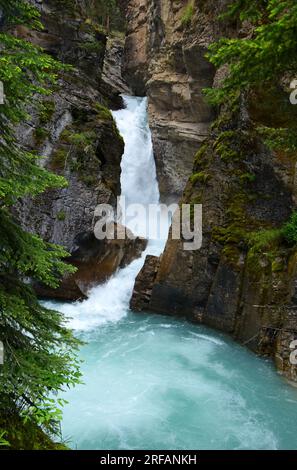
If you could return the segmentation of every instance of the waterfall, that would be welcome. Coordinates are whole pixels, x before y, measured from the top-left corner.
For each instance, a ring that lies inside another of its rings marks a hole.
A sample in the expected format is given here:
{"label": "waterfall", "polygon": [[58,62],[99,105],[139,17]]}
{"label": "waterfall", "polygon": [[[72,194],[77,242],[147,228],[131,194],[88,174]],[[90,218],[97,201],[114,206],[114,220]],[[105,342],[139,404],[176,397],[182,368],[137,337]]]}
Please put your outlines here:
{"label": "waterfall", "polygon": [[[121,165],[122,172],[121,177],[122,199],[124,196],[127,204],[141,204],[147,207],[151,204],[159,204],[159,192],[152,146],[151,134],[148,123],[147,110],[147,99],[143,98],[123,96],[126,108],[112,113],[114,117],[120,132],[125,142],[125,149]],[[87,300],[70,304],[55,304],[47,302],[49,308],[57,308],[65,314],[69,320],[69,326],[76,331],[87,331],[109,322],[115,322],[127,315],[129,308],[129,303],[132,293],[136,276],[141,269],[148,254],[159,255],[163,251],[168,231],[168,220],[163,226],[163,235],[157,240],[149,240],[147,248],[143,253],[141,257],[133,262],[127,267],[118,271],[113,277],[104,284],[98,286],[91,290]],[[125,219],[121,222],[131,228],[135,235],[145,235],[145,220],[136,220],[137,231],[135,228],[135,223]],[[167,226],[167,233],[164,233],[164,225]],[[149,221],[152,225],[156,221]]]}
{"label": "waterfall", "polygon": [[[296,391],[284,386],[281,378],[276,375],[270,363],[259,358],[221,334],[212,331],[200,325],[193,325],[181,319],[153,315],[137,314],[129,311],[129,303],[135,279],[144,262],[146,254],[160,254],[165,246],[162,237],[158,240],[150,240],[146,251],[126,268],[118,271],[107,283],[92,290],[90,297],[85,301],[72,304],[55,304],[56,308],[66,313],[71,326],[86,343],[80,350],[81,366],[84,384],[64,392],[60,395],[69,402],[65,407],[62,428],[63,435],[73,448],[84,449],[157,449],[279,449],[296,448],[295,424],[297,419],[297,404]],[[126,144],[122,162],[122,196],[126,198],[126,203],[140,202],[146,206],[159,201],[159,194],[146,109],[146,99],[125,97],[126,108],[113,113]],[[137,235],[142,233],[144,220],[139,220]],[[129,226],[131,220],[124,215],[123,222]]]}
{"label": "waterfall", "polygon": [[156,170],[153,153],[151,134],[148,123],[147,112],[147,98],[138,98],[125,96],[124,101],[127,108],[112,113],[118,128],[125,141],[125,151],[122,160],[121,167],[122,171],[121,178],[121,186],[122,196],[125,196],[127,204],[138,203],[146,205],[159,202],[159,190],[156,175]]}

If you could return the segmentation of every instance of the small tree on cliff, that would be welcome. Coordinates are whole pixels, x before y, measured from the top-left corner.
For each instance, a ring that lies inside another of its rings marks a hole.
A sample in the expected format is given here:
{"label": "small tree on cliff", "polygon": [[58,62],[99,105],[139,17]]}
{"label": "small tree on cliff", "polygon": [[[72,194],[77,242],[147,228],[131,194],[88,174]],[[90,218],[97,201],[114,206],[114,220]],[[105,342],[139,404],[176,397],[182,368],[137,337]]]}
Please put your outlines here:
{"label": "small tree on cliff", "polygon": [[[297,0],[235,0],[230,4],[227,12],[223,15],[223,19],[229,18],[249,21],[252,26],[250,36],[245,38],[222,39],[210,46],[208,58],[216,67],[227,65],[229,72],[219,87],[205,90],[210,103],[217,105],[225,104],[227,108],[237,103],[242,92],[259,91],[263,96],[263,92],[272,100],[276,95],[280,96],[280,83],[286,75],[290,81],[296,79],[297,61]],[[295,119],[292,119],[293,107],[289,104],[289,96],[281,103],[283,116],[279,116],[278,121],[282,124],[276,129],[272,127],[263,127],[258,129],[265,139],[266,143],[273,148],[279,148],[295,152],[297,148],[297,131]]]}
{"label": "small tree on cliff", "polygon": [[0,79],[4,84],[5,102],[0,107],[0,248],[0,339],[4,346],[4,364],[0,366],[0,428],[7,430],[7,436],[0,431],[2,437],[10,439],[10,428],[17,417],[34,424],[40,425],[49,432],[57,432],[57,424],[61,416],[59,407],[63,403],[52,398],[54,393],[78,382],[80,376],[75,351],[78,344],[69,330],[64,327],[65,319],[63,315],[55,311],[48,310],[39,303],[27,279],[31,278],[53,287],[57,286],[61,275],[72,269],[61,260],[68,255],[61,247],[46,243],[37,236],[24,231],[13,218],[10,208],[18,199],[27,196],[33,197],[47,189],[64,186],[66,182],[61,177],[51,174],[39,165],[36,155],[24,151],[17,143],[14,132],[15,126],[27,117],[26,106],[38,94],[50,94],[50,85],[55,82],[57,73],[63,69],[62,65],[46,54],[39,48],[25,41],[17,39],[8,32],[16,24],[25,24],[29,26],[41,28],[38,12],[27,2],[20,0],[0,0],[2,31],[0,35]]}
{"label": "small tree on cliff", "polygon": [[263,86],[277,83],[286,72],[292,73],[292,79],[296,78],[297,56],[297,5],[296,0],[237,0],[232,3],[223,18],[232,17],[237,17],[241,20],[247,20],[254,25],[252,36],[247,38],[222,39],[211,46],[208,56],[209,60],[217,67],[229,65],[229,74],[219,88],[208,90],[207,94],[212,103],[219,104],[226,102],[243,91],[259,85]]}

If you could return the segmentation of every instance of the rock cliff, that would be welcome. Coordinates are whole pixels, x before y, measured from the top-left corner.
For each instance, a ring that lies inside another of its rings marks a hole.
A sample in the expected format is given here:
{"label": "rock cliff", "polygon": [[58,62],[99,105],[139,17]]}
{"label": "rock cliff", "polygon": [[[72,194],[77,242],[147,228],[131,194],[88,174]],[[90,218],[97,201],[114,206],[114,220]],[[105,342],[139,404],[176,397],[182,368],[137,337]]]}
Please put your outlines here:
{"label": "rock cliff", "polygon": [[150,122],[152,132],[161,196],[163,200],[177,200],[182,193],[193,166],[193,156],[206,136],[214,113],[206,103],[201,90],[212,85],[215,72],[213,66],[204,58],[207,48],[220,33],[217,17],[226,2],[210,2],[202,9],[188,10],[193,2],[173,0],[131,0],[126,2],[127,21],[128,25],[123,72],[136,94],[148,94]]}
{"label": "rock cliff", "polygon": [[[18,218],[26,229],[39,234],[46,241],[63,245],[70,252],[75,254],[75,263],[79,269],[78,277],[81,285],[85,286],[81,291],[76,284],[72,285],[68,282],[63,294],[65,298],[79,298],[86,290],[86,282],[93,284],[99,280],[103,281],[119,267],[124,265],[124,259],[130,260],[139,255],[139,247],[138,242],[123,245],[104,246],[110,257],[110,265],[105,273],[102,261],[104,248],[102,242],[97,242],[97,264],[90,267],[85,255],[80,261],[78,253],[86,251],[86,240],[91,240],[89,249],[94,251],[94,241],[92,235],[94,224],[94,211],[99,202],[115,205],[117,197],[120,193],[120,162],[125,147],[108,107],[117,108],[123,104],[119,94],[124,91],[128,92],[129,88],[120,77],[120,64],[123,51],[123,39],[114,37],[108,40],[106,34],[97,24],[92,1],[86,0],[62,3],[55,0],[36,1],[31,1],[40,10],[44,31],[32,31],[23,26],[16,27],[14,34],[18,37],[24,38],[41,47],[48,53],[66,64],[70,64],[73,68],[60,74],[57,87],[49,97],[38,97],[36,102],[29,111],[30,117],[17,131],[19,142],[26,148],[42,156],[41,164],[66,178],[68,186],[62,189],[48,191],[37,198],[22,200],[15,209]],[[44,294],[54,296],[59,293],[48,290]],[[84,240],[83,246],[79,247],[79,240]]]}
{"label": "rock cliff", "polygon": [[[230,118],[223,108],[210,131],[209,126],[214,117],[202,98],[202,88],[219,81],[224,71],[220,70],[215,73],[204,57],[208,44],[220,36],[247,35],[248,26],[217,21],[217,15],[228,2],[209,2],[130,0],[127,6],[128,31],[125,72],[137,92],[148,93],[150,117],[154,140],[155,155],[163,194],[176,196],[184,188],[181,203],[203,204],[203,246],[198,251],[184,251],[183,240],[173,240],[170,235],[164,254],[159,258],[149,256],[136,281],[131,306],[134,310],[185,316],[192,321],[205,324],[226,332],[258,353],[273,357],[279,370],[292,380],[297,381],[297,369],[290,361],[290,344],[297,336],[296,273],[296,251],[281,239],[279,230],[288,220],[296,205],[296,155],[271,151],[254,130],[258,126],[282,127],[283,123],[296,118],[296,112],[281,86],[276,97],[262,90],[258,95],[243,97],[241,105]],[[283,113],[279,123],[277,110],[281,107]]]}

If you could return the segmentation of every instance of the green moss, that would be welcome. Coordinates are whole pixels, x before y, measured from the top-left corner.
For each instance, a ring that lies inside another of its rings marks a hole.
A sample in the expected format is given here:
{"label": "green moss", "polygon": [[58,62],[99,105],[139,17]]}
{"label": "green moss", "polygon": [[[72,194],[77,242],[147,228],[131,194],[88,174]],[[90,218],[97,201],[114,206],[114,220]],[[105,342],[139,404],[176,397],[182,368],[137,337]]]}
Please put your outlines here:
{"label": "green moss", "polygon": [[82,163],[81,159],[73,159],[75,160],[71,160],[70,165],[70,170],[71,172],[75,172],[80,173],[83,167],[83,163]]}
{"label": "green moss", "polygon": [[38,127],[40,128],[36,128],[34,132],[34,136],[35,140],[38,145],[42,144],[48,137],[49,135],[49,131],[46,129],[42,127]]}
{"label": "green moss", "polygon": [[281,229],[268,229],[249,233],[247,237],[249,249],[247,259],[249,268],[255,271],[260,268],[260,260],[264,259],[270,263],[271,268],[272,272],[275,272],[281,270],[281,264],[279,260],[281,247],[282,238],[282,234]]}
{"label": "green moss", "polygon": [[242,191],[230,196],[230,202],[226,209],[227,220],[225,226],[217,226],[212,229],[212,239],[224,246],[222,252],[229,263],[233,265],[236,270],[239,258],[242,251],[247,246],[247,237],[249,222],[246,212],[246,208],[249,198],[247,194]]}
{"label": "green moss", "polygon": [[256,179],[256,178],[255,174],[251,173],[247,173],[249,172],[245,173],[242,173],[240,176],[240,180],[245,183],[251,183],[255,181]]}
{"label": "green moss", "polygon": [[64,210],[59,211],[56,215],[56,219],[59,221],[64,221],[66,218],[66,214]]}
{"label": "green moss", "polygon": [[93,54],[91,53],[98,54],[98,55],[104,52],[105,47],[103,43],[99,41],[94,38],[94,40],[93,41],[83,42],[79,43],[78,46],[79,49],[89,54]]}
{"label": "green moss", "polygon": [[84,148],[87,146],[92,144],[96,138],[96,135],[94,131],[83,131],[85,132],[75,133],[69,133],[68,137],[68,141],[73,145],[74,145],[80,148]]}
{"label": "green moss", "polygon": [[10,415],[9,417],[0,417],[0,435],[2,434],[2,446],[0,441],[1,449],[20,450],[68,450],[67,446],[63,443],[55,442],[46,434],[36,424],[29,421],[24,422],[18,415]]}
{"label": "green moss", "polygon": [[187,5],[185,7],[181,18],[181,22],[183,26],[188,26],[191,24],[194,14],[195,10],[194,5],[194,0],[189,0]]}
{"label": "green moss", "polygon": [[69,128],[65,128],[67,129],[64,129],[60,136],[60,142],[66,143],[70,143],[70,138],[72,134],[72,133]]}
{"label": "green moss", "polygon": [[203,172],[199,172],[194,174],[190,177],[190,181],[195,185],[198,182],[205,184],[211,177],[211,175],[207,173]]}
{"label": "green moss", "polygon": [[214,227],[212,231],[212,239],[224,245],[229,244],[239,244],[240,242],[245,240],[246,236],[246,231],[235,223],[233,223],[225,227]]}
{"label": "green moss", "polygon": [[283,259],[278,258],[272,261],[272,263],[271,268],[272,266],[272,272],[274,273],[283,271],[285,268],[286,267]]}
{"label": "green moss", "polygon": [[65,166],[67,158],[68,152],[66,149],[62,148],[61,148],[57,150],[53,154],[51,162],[52,163],[52,167],[58,169],[63,169]]}
{"label": "green moss", "polygon": [[104,106],[99,103],[96,103],[94,107],[97,113],[97,117],[101,120],[113,120],[113,117],[111,112],[108,108]]}
{"label": "green moss", "polygon": [[238,134],[234,131],[225,131],[220,134],[215,143],[214,146],[215,151],[218,153],[223,161],[227,162],[231,160],[236,161],[242,158],[240,150],[234,148],[237,142],[238,138]]}
{"label": "green moss", "polygon": [[202,204],[203,198],[203,194],[201,190],[199,193],[194,196],[191,197],[191,199],[190,203],[194,205],[197,204]]}
{"label": "green moss", "polygon": [[194,161],[194,165],[197,166],[201,166],[205,163],[206,159],[206,153],[208,149],[208,144],[206,143],[204,144],[203,144],[195,156]]}
{"label": "green moss", "polygon": [[284,226],[282,230],[282,233],[285,239],[288,243],[292,245],[296,245],[297,243],[297,211],[295,211],[292,215],[290,219]]}
{"label": "green moss", "polygon": [[[240,94],[235,93],[232,100],[231,98],[229,102],[228,106],[221,110],[221,111],[218,118],[214,121],[211,127],[212,130],[218,130],[222,132],[226,127],[229,128],[231,123],[237,119],[239,111],[240,111],[240,104],[239,106],[240,101],[239,98]],[[209,89],[205,89],[203,90],[207,98],[207,96]]]}
{"label": "green moss", "polygon": [[98,181],[98,177],[97,177],[94,175],[81,175],[80,179],[89,187],[95,186],[96,185]]}
{"label": "green moss", "polygon": [[281,235],[281,229],[270,229],[268,230],[261,230],[254,232],[249,233],[248,238],[248,242],[250,247],[252,251],[257,252],[262,252],[275,246],[279,244],[280,239]]}
{"label": "green moss", "polygon": [[55,111],[55,103],[56,102],[47,100],[48,101],[43,101],[39,106],[39,112],[40,124],[43,125],[47,124],[51,119]]}

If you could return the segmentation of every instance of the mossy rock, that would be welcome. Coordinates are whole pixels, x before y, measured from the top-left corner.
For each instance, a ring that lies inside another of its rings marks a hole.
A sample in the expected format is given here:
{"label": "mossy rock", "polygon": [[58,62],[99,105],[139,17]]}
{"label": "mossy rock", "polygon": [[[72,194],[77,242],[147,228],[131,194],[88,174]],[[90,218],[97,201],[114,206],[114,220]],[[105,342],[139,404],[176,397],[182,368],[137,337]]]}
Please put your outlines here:
{"label": "mossy rock", "polygon": [[42,127],[39,127],[34,130],[34,137],[37,145],[41,145],[49,136],[49,131],[46,129]]}
{"label": "mossy rock", "polygon": [[64,210],[59,211],[56,215],[56,219],[59,221],[65,221],[66,217],[66,214]]}
{"label": "mossy rock", "polygon": [[68,149],[62,148],[58,148],[53,154],[51,160],[51,165],[52,169],[60,169],[60,170],[64,169],[66,162],[68,153]]}
{"label": "mossy rock", "polygon": [[114,119],[113,118],[111,111],[106,107],[99,103],[97,103],[94,105],[94,109],[96,112],[96,117],[101,120],[105,120],[109,121]]}
{"label": "mossy rock", "polygon": [[203,172],[197,172],[199,173],[194,173],[190,178],[191,183],[194,185],[199,182],[200,183],[205,184],[211,177],[211,175],[207,173]]}
{"label": "mossy rock", "polygon": [[17,450],[69,450],[69,448],[63,443],[54,442],[43,430],[34,423],[30,421],[25,422],[17,415],[11,415],[6,417],[0,417],[0,430],[4,432],[3,438],[10,444],[6,446],[1,446],[2,449]]}
{"label": "mossy rock", "polygon": [[48,124],[51,120],[55,111],[55,102],[52,100],[46,100],[41,103],[40,103],[38,111],[39,113],[40,124],[44,126],[44,125]]}

